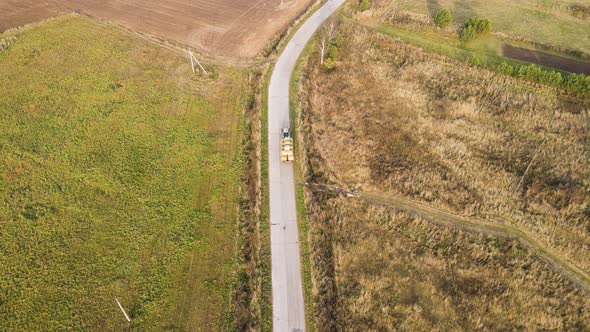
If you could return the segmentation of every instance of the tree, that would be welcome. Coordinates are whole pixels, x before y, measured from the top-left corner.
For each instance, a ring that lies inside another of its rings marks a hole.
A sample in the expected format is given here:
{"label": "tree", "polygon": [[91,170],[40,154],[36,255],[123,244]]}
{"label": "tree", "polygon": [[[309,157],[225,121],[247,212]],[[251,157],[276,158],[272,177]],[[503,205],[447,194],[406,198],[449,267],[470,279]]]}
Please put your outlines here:
{"label": "tree", "polygon": [[320,55],[320,64],[324,64],[324,62],[329,51],[333,41],[336,36],[337,32],[337,26],[335,20],[331,20],[325,24],[320,31],[318,38],[318,48]]}
{"label": "tree", "polygon": [[451,13],[448,9],[444,8],[446,9],[442,9],[435,15],[434,20],[435,24],[441,28],[444,28],[450,25],[452,21],[452,15]]}

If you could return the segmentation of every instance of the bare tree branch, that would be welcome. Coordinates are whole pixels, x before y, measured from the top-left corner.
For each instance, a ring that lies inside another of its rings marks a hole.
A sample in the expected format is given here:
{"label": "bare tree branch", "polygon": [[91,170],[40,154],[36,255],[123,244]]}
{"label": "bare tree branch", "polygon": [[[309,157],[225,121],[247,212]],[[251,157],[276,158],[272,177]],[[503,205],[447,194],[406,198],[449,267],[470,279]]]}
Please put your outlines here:
{"label": "bare tree branch", "polygon": [[324,64],[325,57],[327,53],[331,43],[336,36],[337,32],[337,26],[336,21],[333,19],[323,25],[320,31],[318,39],[318,48],[320,55],[320,64]]}

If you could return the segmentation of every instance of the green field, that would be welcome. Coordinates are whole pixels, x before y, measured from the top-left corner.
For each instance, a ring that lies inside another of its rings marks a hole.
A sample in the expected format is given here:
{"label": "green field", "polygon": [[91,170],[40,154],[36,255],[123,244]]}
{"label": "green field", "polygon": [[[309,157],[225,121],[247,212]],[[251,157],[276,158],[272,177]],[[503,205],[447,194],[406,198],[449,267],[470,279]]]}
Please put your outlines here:
{"label": "green field", "polygon": [[132,318],[131,330],[231,330],[231,296],[236,267],[237,225],[241,159],[239,151],[246,72],[240,69],[215,68],[211,79],[194,76],[186,59],[112,26],[75,15],[69,15],[0,36],[16,35],[17,39],[6,51],[0,51],[0,273],[0,329],[19,331],[81,330],[114,331],[126,329],[127,324],[115,301],[119,299]]}
{"label": "green field", "polygon": [[418,13],[432,16],[441,8],[451,9],[456,23],[463,23],[470,17],[477,16],[489,18],[492,22],[494,31],[506,33],[526,38],[533,41],[586,52],[590,53],[590,22],[572,15],[569,9],[569,5],[576,4],[590,6],[590,0],[496,0],[492,1],[480,0],[405,0],[402,8]]}

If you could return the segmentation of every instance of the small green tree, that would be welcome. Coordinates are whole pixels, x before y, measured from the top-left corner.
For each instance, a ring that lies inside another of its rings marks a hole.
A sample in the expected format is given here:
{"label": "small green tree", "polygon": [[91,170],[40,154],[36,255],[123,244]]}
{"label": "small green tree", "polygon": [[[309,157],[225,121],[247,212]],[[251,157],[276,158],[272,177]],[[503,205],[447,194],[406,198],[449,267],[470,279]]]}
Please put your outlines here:
{"label": "small green tree", "polygon": [[472,55],[469,59],[468,62],[470,65],[475,66],[481,66],[482,64],[481,60],[476,55]]}
{"label": "small green tree", "polygon": [[363,12],[369,9],[370,5],[370,4],[369,0],[361,0],[359,8],[360,11]]}
{"label": "small green tree", "polygon": [[324,62],[324,66],[328,69],[332,69],[335,65],[334,60],[331,58],[327,58]]}
{"label": "small green tree", "polygon": [[475,17],[474,18],[470,18],[465,24],[465,26],[472,26],[474,27],[476,32],[481,34],[490,32],[492,27],[490,19]]}
{"label": "small green tree", "polygon": [[561,73],[551,70],[549,71],[544,71],[541,76],[541,82],[548,85],[556,86],[560,86],[563,82],[563,78],[561,74]]}
{"label": "small green tree", "polygon": [[460,33],[460,40],[464,42],[468,42],[474,39],[476,35],[476,31],[474,27],[470,25],[465,25],[467,26],[464,26]]}
{"label": "small green tree", "polygon": [[448,9],[444,8],[446,9],[442,9],[434,16],[434,21],[436,25],[442,28],[444,28],[450,25],[452,21],[452,15],[451,13]]}
{"label": "small green tree", "polygon": [[582,74],[570,74],[564,82],[563,85],[570,91],[580,95],[590,95],[590,76],[586,76]]}
{"label": "small green tree", "polygon": [[514,73],[514,67],[510,65],[505,62],[503,62],[497,67],[497,71],[503,74],[512,76]]}
{"label": "small green tree", "polygon": [[463,26],[463,28],[460,33],[460,38],[463,42],[467,42],[472,40],[479,34],[487,33],[491,31],[491,27],[492,27],[490,19],[474,17],[467,20]]}
{"label": "small green tree", "polygon": [[541,79],[542,73],[543,75],[541,68],[536,65],[533,64],[529,65],[525,65],[520,67],[517,72],[517,76],[531,81],[540,81]]}

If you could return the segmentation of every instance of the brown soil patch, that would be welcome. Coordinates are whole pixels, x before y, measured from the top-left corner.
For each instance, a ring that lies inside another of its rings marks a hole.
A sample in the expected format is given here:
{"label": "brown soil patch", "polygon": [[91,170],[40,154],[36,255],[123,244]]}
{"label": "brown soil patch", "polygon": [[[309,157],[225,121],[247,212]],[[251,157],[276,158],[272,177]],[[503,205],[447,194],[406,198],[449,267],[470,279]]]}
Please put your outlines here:
{"label": "brown soil patch", "polygon": [[236,58],[253,58],[263,50],[274,36],[284,29],[314,1],[312,0],[134,0],[56,0],[39,2],[35,0],[0,0],[0,31],[30,23],[65,13],[75,11],[119,24],[134,30],[161,38],[172,40],[195,47],[213,56]]}
{"label": "brown soil patch", "polygon": [[507,44],[503,44],[502,49],[503,55],[507,57],[540,65],[570,72],[580,74],[590,75],[590,63],[555,55],[540,52],[528,49],[517,47]]}

